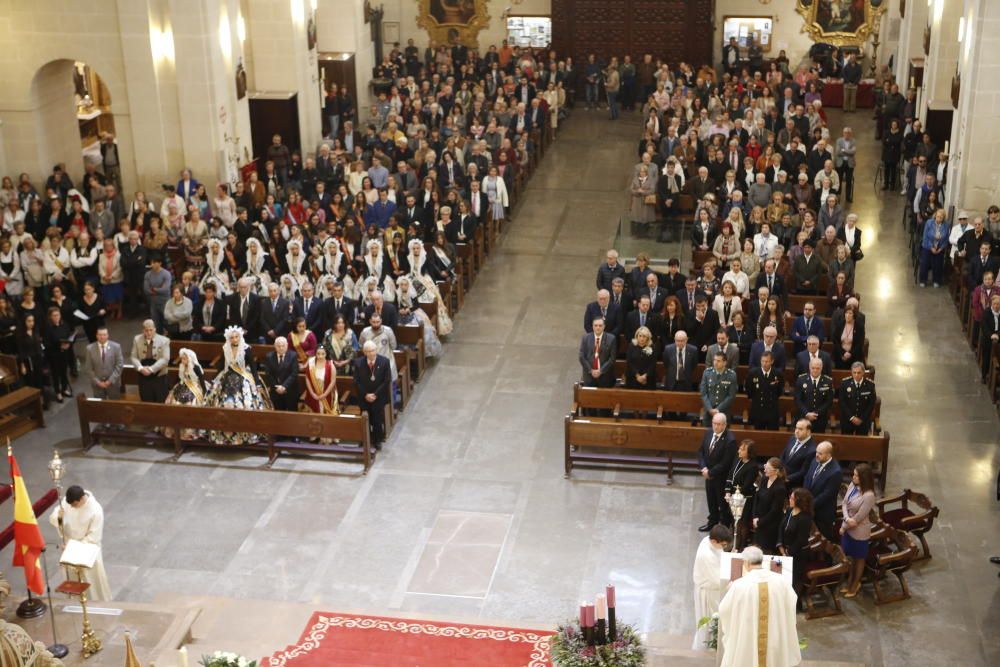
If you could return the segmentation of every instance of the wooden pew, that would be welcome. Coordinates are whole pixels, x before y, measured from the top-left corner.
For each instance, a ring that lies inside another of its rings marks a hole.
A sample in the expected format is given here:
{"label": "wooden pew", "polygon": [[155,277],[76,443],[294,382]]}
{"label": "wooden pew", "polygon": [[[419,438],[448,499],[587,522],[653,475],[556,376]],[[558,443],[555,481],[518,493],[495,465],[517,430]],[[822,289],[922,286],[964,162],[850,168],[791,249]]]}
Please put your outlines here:
{"label": "wooden pew", "polygon": [[[634,422],[630,420],[619,422],[600,421],[566,415],[564,427],[564,453],[565,477],[569,478],[574,468],[624,469],[648,472],[666,473],[670,484],[675,471],[698,473],[697,453],[706,428],[647,421]],[[872,463],[880,488],[884,491],[887,479],[889,444],[889,433],[884,431],[878,436],[852,436],[837,434],[823,434],[821,439],[829,440],[835,445],[835,457],[842,461],[862,461]],[[780,455],[791,436],[787,431],[762,431],[738,428],[730,428],[735,440],[752,439],[756,444],[756,456],[763,458]]]}
{"label": "wooden pew", "polygon": [[[175,461],[190,447],[211,447],[233,451],[265,451],[268,456],[268,468],[282,452],[332,455],[339,459],[361,464],[365,475],[371,466],[374,458],[369,435],[367,415],[301,415],[293,419],[289,413],[266,410],[258,411],[169,405],[87,398],[81,394],[77,396],[77,401],[82,443],[86,452],[98,441],[118,440],[173,447]],[[179,433],[182,428],[242,432],[255,432],[265,436],[265,441],[257,444],[236,446],[217,445],[206,439],[182,440]],[[289,438],[338,440],[355,445],[297,442]],[[156,429],[173,428],[174,437],[166,437]],[[125,430],[104,429],[102,424],[123,425]],[[91,424],[100,425],[92,429]]]}
{"label": "wooden pew", "polygon": [[426,354],[424,336],[424,324],[421,322],[414,326],[400,326],[394,331],[398,345],[405,346],[402,350],[406,365],[410,369],[410,363],[414,361],[416,368],[416,373],[410,373],[416,382],[423,376],[426,365]]}
{"label": "wooden pew", "polygon": [[[839,369],[833,368],[831,374],[835,388],[839,387],[840,383],[851,376],[850,371],[846,369]],[[783,371],[786,387],[786,392],[790,392],[790,388],[798,376],[795,372],[794,365],[789,364]],[[627,365],[626,359],[617,359],[615,363],[615,374],[617,379],[623,383]],[[737,378],[741,388],[745,383],[749,371],[749,366],[741,365],[736,368]],[[658,383],[663,384],[665,377],[665,364],[661,361],[656,364],[656,378]],[[697,364],[693,377],[695,384],[699,384],[706,368],[706,364]],[[874,381],[876,370],[875,366],[868,366],[864,376]]]}
{"label": "wooden pew", "polygon": [[6,437],[12,440],[37,428],[44,428],[45,424],[43,407],[42,394],[40,390],[32,387],[21,387],[0,396],[0,438]]}
{"label": "wooden pew", "polygon": [[[654,414],[656,423],[663,423],[665,416],[674,413],[696,415],[700,421],[703,416],[703,407],[700,394],[692,392],[585,387],[576,382],[574,389],[573,415],[583,417],[582,410],[599,410],[610,412],[614,421],[621,421],[624,413],[626,419],[646,419],[645,415]],[[730,413],[745,424],[749,421],[750,398],[741,394],[734,399]],[[794,398],[786,395],[779,398],[779,413],[784,423],[790,425],[794,422],[796,410]],[[831,431],[840,426],[839,399],[834,398],[830,414]],[[875,434],[880,432],[880,417],[881,399],[877,397],[872,417],[872,428]],[[691,423],[691,418],[672,421]]]}

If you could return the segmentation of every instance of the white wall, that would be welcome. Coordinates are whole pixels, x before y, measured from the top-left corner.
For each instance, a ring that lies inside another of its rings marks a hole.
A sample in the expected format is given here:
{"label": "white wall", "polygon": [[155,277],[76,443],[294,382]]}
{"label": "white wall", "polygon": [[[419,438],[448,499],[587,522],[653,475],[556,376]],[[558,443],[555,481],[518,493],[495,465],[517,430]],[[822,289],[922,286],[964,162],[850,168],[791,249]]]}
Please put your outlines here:
{"label": "white wall", "polygon": [[794,69],[801,60],[806,57],[813,42],[807,33],[802,32],[803,18],[795,10],[795,2],[791,0],[775,0],[770,4],[764,5],[746,0],[715,0],[715,9],[716,37],[713,54],[716,63],[721,61],[723,18],[727,16],[769,16],[773,18],[772,44],[771,51],[764,53],[766,59],[776,57],[781,49],[785,50],[790,63],[790,67]]}
{"label": "white wall", "polygon": [[[350,52],[355,54],[355,70],[358,98],[357,102],[358,118],[366,115],[364,111],[371,102],[370,87],[375,61],[374,44],[371,39],[371,25],[364,22],[364,0],[318,0],[317,15],[317,49],[321,52]],[[389,20],[387,6],[385,20]],[[399,0],[390,0],[390,4]]]}

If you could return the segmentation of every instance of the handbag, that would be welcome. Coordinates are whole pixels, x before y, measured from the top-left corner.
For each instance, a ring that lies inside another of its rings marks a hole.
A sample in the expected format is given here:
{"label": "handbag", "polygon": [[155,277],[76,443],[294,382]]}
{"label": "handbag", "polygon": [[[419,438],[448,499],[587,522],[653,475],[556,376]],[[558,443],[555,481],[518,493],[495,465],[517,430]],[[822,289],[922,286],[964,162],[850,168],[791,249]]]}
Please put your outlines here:
{"label": "handbag", "polygon": [[655,205],[657,200],[656,194],[649,194],[644,196],[643,204]]}
{"label": "handbag", "polygon": [[852,253],[852,258],[855,263],[863,259],[864,259],[864,252],[859,248]]}

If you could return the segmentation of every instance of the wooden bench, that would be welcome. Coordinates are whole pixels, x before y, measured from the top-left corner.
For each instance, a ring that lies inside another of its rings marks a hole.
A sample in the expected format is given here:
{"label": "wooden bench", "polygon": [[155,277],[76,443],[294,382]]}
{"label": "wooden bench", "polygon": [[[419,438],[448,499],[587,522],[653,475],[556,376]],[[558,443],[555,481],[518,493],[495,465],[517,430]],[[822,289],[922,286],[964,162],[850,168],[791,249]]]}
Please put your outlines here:
{"label": "wooden bench", "polygon": [[[190,447],[210,447],[238,452],[247,451],[265,451],[268,457],[267,467],[271,466],[281,453],[322,454],[363,465],[363,475],[370,469],[375,456],[370,441],[367,415],[338,415],[295,414],[268,410],[254,411],[220,408],[197,407],[87,398],[81,394],[76,396],[83,448],[86,452],[98,441],[125,441],[173,447],[175,461]],[[235,446],[218,445],[205,438],[185,441],[180,437],[181,429],[214,430],[232,432],[253,432],[265,436],[263,443]],[[100,426],[92,429],[91,424],[125,426],[124,430],[107,429]],[[158,429],[173,428],[173,437],[164,436]],[[297,442],[292,438],[317,439],[321,442]],[[322,444],[323,439],[355,444]]]}
{"label": "wooden bench", "polygon": [[[607,469],[622,468],[639,471],[665,473],[670,484],[675,470],[698,473],[697,452],[706,429],[702,427],[631,420],[612,422],[567,415],[565,419],[564,442],[565,477],[569,478],[574,467]],[[831,441],[835,447],[835,455],[839,460],[868,462],[872,464],[881,489],[885,488],[888,467],[889,433],[884,431],[879,436],[853,436],[837,434],[823,434],[822,439]],[[781,455],[791,435],[786,431],[770,431],[730,428],[735,440],[751,439],[755,441],[757,456],[763,458]],[[844,469],[845,480],[852,471]]]}
{"label": "wooden bench", "polygon": [[[621,421],[623,414],[629,419],[646,419],[645,415],[655,414],[656,423],[664,423],[665,415],[678,414],[696,415],[700,421],[703,416],[703,404],[699,393],[658,390],[643,390],[620,388],[607,388],[585,387],[580,383],[575,383],[574,391],[573,415],[583,417],[582,410],[599,410],[610,412],[614,421]],[[731,414],[745,424],[749,422],[750,399],[745,395],[737,395],[732,404]],[[794,424],[796,408],[793,396],[781,396],[779,400],[779,413],[784,424]],[[838,428],[840,423],[839,400],[835,398],[830,413],[830,428]],[[872,417],[872,428],[876,434],[881,431],[879,422],[881,399],[877,397]],[[666,419],[670,421],[691,423],[691,419]]]}
{"label": "wooden bench", "polygon": [[[851,377],[850,371],[845,369],[834,369],[830,372],[836,389],[843,380]],[[790,389],[798,376],[795,372],[794,366],[787,366],[783,371],[787,393]],[[615,374],[618,379],[623,382],[627,368],[627,361],[619,358],[615,363]],[[741,365],[736,368],[738,382],[742,388],[745,383],[750,368],[745,365]],[[663,384],[665,377],[665,364],[661,361],[656,364],[656,377],[658,384]],[[698,364],[695,369],[693,379],[696,385],[700,382],[706,368],[705,364]],[[876,369],[873,365],[866,368],[865,377],[874,381]]]}
{"label": "wooden bench", "polygon": [[21,387],[0,396],[0,438],[6,437],[12,440],[37,428],[44,428],[45,424],[43,407],[42,394],[39,389],[30,387]]}
{"label": "wooden bench", "polygon": [[[786,363],[794,366],[795,354],[795,345],[793,340],[784,340],[783,343],[786,354]],[[624,335],[618,335],[616,341],[618,346],[617,357],[622,358],[626,356],[629,339]],[[820,346],[820,349],[832,355],[834,350],[833,343],[828,337]],[[863,354],[864,358],[862,361],[866,362],[869,349],[869,340],[866,338],[863,345]],[[789,320],[786,325],[790,328],[792,322]],[[665,341],[661,341],[664,346],[669,343]]]}

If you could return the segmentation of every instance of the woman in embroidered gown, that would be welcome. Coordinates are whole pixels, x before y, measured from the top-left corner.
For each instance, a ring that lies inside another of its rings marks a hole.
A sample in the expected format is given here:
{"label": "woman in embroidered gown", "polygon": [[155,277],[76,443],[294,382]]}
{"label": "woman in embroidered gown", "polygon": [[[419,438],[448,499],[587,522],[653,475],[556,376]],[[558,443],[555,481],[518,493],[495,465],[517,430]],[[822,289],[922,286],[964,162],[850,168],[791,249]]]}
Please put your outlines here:
{"label": "woman in embroidered gown", "polygon": [[306,377],[304,399],[300,405],[300,411],[328,415],[339,415],[338,395],[336,385],[336,367],[327,357],[326,349],[322,346],[316,349],[315,356],[309,360],[305,372]]}
{"label": "woman in embroidered gown", "polygon": [[304,371],[310,358],[315,354],[317,347],[317,343],[315,335],[306,328],[306,322],[304,318],[300,317],[295,319],[292,330],[289,334],[289,343],[297,356],[300,371]]}
{"label": "woman in embroidered gown", "polygon": [[448,307],[441,296],[431,265],[433,260],[426,251],[421,241],[414,239],[409,244],[409,251],[408,260],[410,267],[409,277],[412,291],[420,303],[426,303],[437,302],[438,319],[437,334],[442,335],[449,335],[454,328],[448,312]]}
{"label": "woman in embroidered gown", "polygon": [[353,330],[347,323],[343,315],[337,313],[331,329],[326,332],[322,346],[325,350],[326,356],[333,364],[338,375],[348,376],[352,374],[351,362],[358,351],[358,344],[356,336]]}
{"label": "woman in embroidered gown", "polygon": [[280,277],[279,286],[280,295],[290,302],[294,302],[294,300],[298,294],[298,288],[293,277],[289,274],[285,273]]}
{"label": "woman in embroidered gown", "polygon": [[200,290],[204,292],[205,286],[211,282],[215,284],[217,295],[224,297],[232,292],[231,278],[225,261],[224,242],[217,239],[211,239],[208,243],[208,252],[205,258],[205,265],[199,285]]}
{"label": "woman in embroidered gown", "polygon": [[271,280],[267,265],[269,258],[256,238],[250,237],[246,243],[246,270],[243,276],[252,278],[255,282],[251,289],[261,296],[266,296],[268,286]]}
{"label": "woman in embroidered gown", "polygon": [[[169,392],[165,404],[170,405],[201,406],[205,405],[205,386],[203,370],[193,351],[183,347],[180,351],[178,370],[178,381]],[[191,440],[201,437],[202,433],[197,429],[189,429],[185,428],[180,431],[180,440]],[[174,429],[165,426],[162,431],[166,437],[173,437]]]}
{"label": "woman in embroidered gown", "polygon": [[416,292],[413,288],[409,276],[401,276],[397,284],[396,297],[396,305],[398,313],[398,321],[400,325],[412,325],[423,324],[423,335],[425,346],[425,356],[430,357],[440,356],[442,349],[441,342],[427,313],[420,308]]}
{"label": "woman in embroidered gown", "polygon": [[307,255],[303,250],[301,242],[295,239],[287,241],[286,247],[285,264],[287,268],[287,272],[292,278],[295,284],[296,291],[298,291],[303,283],[309,281]]}
{"label": "woman in embroidered gown", "polygon": [[[205,401],[207,407],[241,409],[255,411],[271,408],[269,396],[256,374],[256,367],[251,354],[249,345],[245,342],[243,329],[231,326],[226,332],[226,341],[223,345],[224,358],[220,361],[221,369]],[[208,433],[209,440],[216,444],[231,445],[254,444],[260,440],[260,434],[247,432],[229,432],[213,430]]]}

